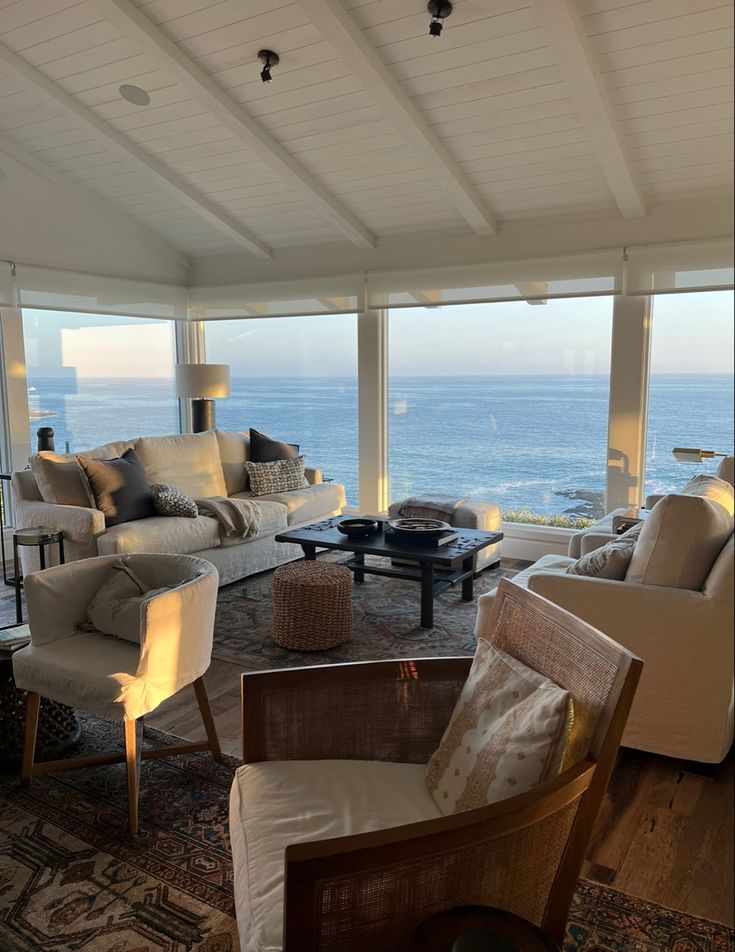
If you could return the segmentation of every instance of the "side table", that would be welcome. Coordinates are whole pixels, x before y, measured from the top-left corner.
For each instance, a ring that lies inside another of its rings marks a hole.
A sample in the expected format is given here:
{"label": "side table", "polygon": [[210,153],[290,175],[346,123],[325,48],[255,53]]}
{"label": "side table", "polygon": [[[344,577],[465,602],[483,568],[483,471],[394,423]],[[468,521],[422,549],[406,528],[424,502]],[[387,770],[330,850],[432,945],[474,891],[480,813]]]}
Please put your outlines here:
{"label": "side table", "polygon": [[518,916],[503,910],[481,906],[465,906],[442,912],[428,919],[415,930],[406,948],[406,952],[560,952],[559,947],[537,927]]}
{"label": "side table", "polygon": [[21,598],[22,576],[19,555],[19,546],[37,546],[39,550],[40,569],[46,569],[46,562],[45,547],[54,544],[58,544],[59,558],[60,564],[64,563],[64,552],[63,531],[41,526],[14,530],[13,537],[14,574],[15,589],[16,619],[17,625],[22,623],[22,609]]}

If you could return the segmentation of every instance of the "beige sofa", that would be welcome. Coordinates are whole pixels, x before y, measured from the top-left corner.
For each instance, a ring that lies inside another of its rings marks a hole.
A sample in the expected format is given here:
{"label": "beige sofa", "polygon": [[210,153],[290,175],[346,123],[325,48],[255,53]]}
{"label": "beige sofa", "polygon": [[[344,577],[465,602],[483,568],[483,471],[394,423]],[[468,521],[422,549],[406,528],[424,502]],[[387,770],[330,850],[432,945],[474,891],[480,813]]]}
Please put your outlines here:
{"label": "beige sofa", "polygon": [[[303,553],[298,546],[274,542],[277,533],[340,513],[345,501],[343,486],[333,483],[323,483],[319,469],[306,469],[307,488],[255,497],[246,487],[245,460],[249,458],[248,432],[214,431],[197,434],[142,438],[112,443],[78,454],[95,459],[112,459],[132,447],[141,459],[149,482],[171,485],[196,498],[222,496],[253,500],[260,512],[259,534],[247,539],[222,539],[217,520],[201,515],[194,518],[156,516],[106,527],[102,512],[89,506],[68,504],[64,500],[75,499],[74,488],[66,484],[69,473],[43,463],[41,455],[31,457],[29,469],[12,473],[15,520],[17,528],[44,525],[65,531],[65,560],[70,561],[96,556],[143,552],[195,555],[216,565],[222,585],[300,557]],[[35,548],[20,548],[24,574],[39,568]]]}
{"label": "beige sofa", "polygon": [[[577,561],[571,557],[547,555],[514,577],[513,582],[542,595],[601,630],[644,660],[644,669],[623,739],[623,745],[673,757],[707,763],[720,763],[733,743],[733,573],[735,562],[731,495],[729,510],[711,499],[690,495],[670,495],[659,500],[651,512],[633,549],[632,559],[623,579],[569,574],[566,570]],[[490,615],[494,592],[479,597],[476,635],[483,635]]]}

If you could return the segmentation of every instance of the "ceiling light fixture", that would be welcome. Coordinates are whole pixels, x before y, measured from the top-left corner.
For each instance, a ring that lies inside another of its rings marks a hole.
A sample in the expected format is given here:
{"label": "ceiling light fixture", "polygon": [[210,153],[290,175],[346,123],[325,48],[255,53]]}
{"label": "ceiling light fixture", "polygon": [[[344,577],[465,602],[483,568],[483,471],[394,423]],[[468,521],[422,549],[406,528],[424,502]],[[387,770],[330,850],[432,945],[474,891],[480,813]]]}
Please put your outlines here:
{"label": "ceiling light fixture", "polygon": [[449,0],[428,0],[427,8],[432,17],[429,28],[429,35],[435,38],[440,37],[444,23],[444,19],[452,13],[453,5]]}
{"label": "ceiling light fixture", "polygon": [[146,106],[150,104],[151,98],[149,94],[142,88],[131,84],[124,84],[119,87],[119,93],[124,99],[132,104],[140,106]]}
{"label": "ceiling light fixture", "polygon": [[279,65],[279,55],[272,51],[263,49],[258,52],[258,58],[260,62],[264,64],[260,76],[263,83],[269,83],[272,81],[271,76],[271,67]]}

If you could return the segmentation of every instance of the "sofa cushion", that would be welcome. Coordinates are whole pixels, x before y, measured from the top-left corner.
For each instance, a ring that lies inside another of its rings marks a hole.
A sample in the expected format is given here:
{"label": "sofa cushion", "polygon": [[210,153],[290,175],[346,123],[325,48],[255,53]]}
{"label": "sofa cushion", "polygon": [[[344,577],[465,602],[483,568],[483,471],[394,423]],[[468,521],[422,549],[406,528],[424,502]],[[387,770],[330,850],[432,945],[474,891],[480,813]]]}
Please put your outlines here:
{"label": "sofa cushion", "polygon": [[99,555],[107,555],[129,553],[143,553],[190,554],[206,549],[220,546],[219,525],[215,519],[202,516],[194,518],[154,516],[150,518],[126,523],[111,527],[97,538],[97,547]]}
{"label": "sofa cushion", "polygon": [[426,768],[427,787],[444,815],[487,805],[521,793],[558,774],[565,754],[571,723],[571,696],[567,691],[480,637],[471,668],[443,737]]}
{"label": "sofa cushion", "polygon": [[[297,490],[269,494],[253,497],[251,492],[237,494],[243,498],[255,498],[259,504],[264,501],[278,502],[286,508],[288,526],[316,520],[341,508],[345,505],[344,489],[341,485],[330,483],[321,483],[314,485],[309,485]],[[263,528],[261,523],[261,533]]]}
{"label": "sofa cushion", "polygon": [[669,494],[657,502],[643,526],[626,577],[626,581],[649,585],[656,585],[700,591],[714,562],[733,530],[733,519],[719,503],[703,497],[683,494]]}
{"label": "sofa cushion", "polygon": [[280,952],[283,943],[284,855],[287,845],[373,831],[436,818],[441,815],[426,788],[423,765],[360,761],[323,760],[319,761],[262,762],[239,767],[231,787],[229,821],[234,873],[234,891],[241,952]]}
{"label": "sofa cushion", "polygon": [[111,526],[135,520],[145,519],[155,514],[154,497],[146,478],[143,467],[134,449],[128,449],[123,453],[122,457],[108,460],[96,460],[79,457],[78,461],[86,476],[95,501],[96,508],[103,512],[106,526]]}
{"label": "sofa cushion", "polygon": [[735,510],[735,491],[732,485],[725,480],[712,475],[701,474],[693,477],[684,487],[681,491],[682,494],[700,496],[711,500],[721,505],[731,517]]}
{"label": "sofa cushion", "polygon": [[260,463],[246,461],[245,467],[249,476],[251,490],[256,497],[270,494],[290,491],[307,487],[309,484],[304,475],[304,456],[300,456],[292,458]]}
{"label": "sofa cushion", "polygon": [[[246,499],[254,502],[260,513],[258,537],[270,532],[277,532],[288,527],[288,514],[286,505],[281,501],[277,494],[272,500],[261,497],[254,498],[248,490],[241,493],[235,494],[230,498],[237,499]],[[249,540],[239,539],[224,539],[223,546],[236,545]]]}
{"label": "sofa cushion", "polygon": [[117,441],[75,454],[62,455],[46,450],[29,457],[29,464],[43,501],[54,504],[80,506],[86,508],[95,508],[95,502],[85,475],[78,462],[77,456],[90,459],[109,459],[121,457],[127,449],[133,448],[134,444],[129,441]]}
{"label": "sofa cushion", "polygon": [[[551,554],[548,554],[541,557],[534,563],[512,577],[513,583],[518,585],[524,589],[528,589],[528,581],[531,576],[540,572],[561,575],[565,574],[568,570],[570,566],[574,564],[575,560],[569,557]],[[482,599],[487,596],[481,596]]]}
{"label": "sofa cushion", "polygon": [[224,477],[216,434],[211,432],[159,437],[141,437],[136,446],[150,484],[160,483],[174,486],[191,497],[196,498],[228,495]]}
{"label": "sofa cushion", "polygon": [[584,555],[566,569],[568,574],[596,577],[617,580],[624,579],[632,558],[634,548],[643,526],[642,521],[604,545]]}
{"label": "sofa cushion", "polygon": [[249,433],[250,445],[250,459],[254,462],[262,463],[294,458],[299,455],[299,444],[291,444],[276,440],[250,427]]}
{"label": "sofa cushion", "polygon": [[716,471],[716,476],[727,482],[732,486],[735,486],[735,456],[724,456],[718,465]]}
{"label": "sofa cushion", "polygon": [[250,442],[248,434],[243,432],[225,431],[215,430],[224,477],[227,490],[227,495],[232,496],[247,489],[248,483],[248,476],[244,464],[250,457]]}

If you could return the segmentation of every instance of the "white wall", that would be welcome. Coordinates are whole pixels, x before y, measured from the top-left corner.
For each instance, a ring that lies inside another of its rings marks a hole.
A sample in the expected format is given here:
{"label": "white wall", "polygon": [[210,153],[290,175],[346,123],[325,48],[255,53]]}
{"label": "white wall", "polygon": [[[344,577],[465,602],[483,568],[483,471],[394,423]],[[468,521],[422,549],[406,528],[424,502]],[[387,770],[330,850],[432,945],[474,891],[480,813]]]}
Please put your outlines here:
{"label": "white wall", "polygon": [[112,205],[101,203],[70,179],[64,181],[51,169],[13,154],[8,145],[2,142],[0,149],[0,212],[0,258],[9,258],[21,263],[115,276],[134,277],[165,283],[185,284],[188,261],[172,247],[147,230],[134,224],[123,214],[118,215]]}

